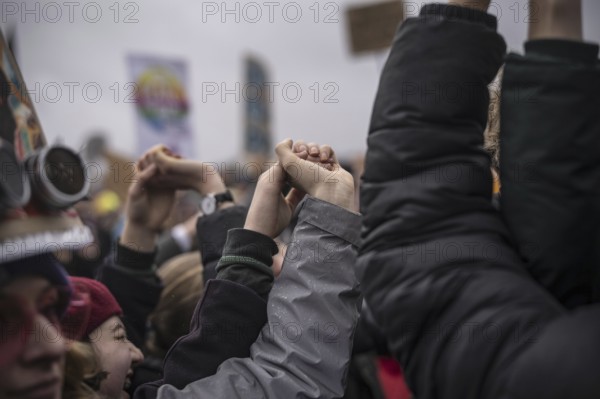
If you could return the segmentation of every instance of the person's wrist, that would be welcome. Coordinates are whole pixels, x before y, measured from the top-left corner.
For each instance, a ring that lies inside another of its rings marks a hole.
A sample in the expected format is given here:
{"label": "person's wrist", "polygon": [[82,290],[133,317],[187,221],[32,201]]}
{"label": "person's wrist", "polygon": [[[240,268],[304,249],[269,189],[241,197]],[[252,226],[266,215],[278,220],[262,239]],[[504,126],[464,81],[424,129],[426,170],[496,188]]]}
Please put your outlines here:
{"label": "person's wrist", "polygon": [[266,226],[259,224],[261,223],[256,223],[253,221],[247,221],[244,225],[243,229],[248,230],[273,238],[270,229],[269,230]]}
{"label": "person's wrist", "polygon": [[354,191],[351,187],[347,187],[337,184],[324,184],[316,188],[313,196],[317,198],[349,210],[354,211]]}
{"label": "person's wrist", "polygon": [[217,209],[220,210],[226,209],[235,206],[235,203],[232,201],[225,201],[223,202],[222,202],[217,205]]}
{"label": "person's wrist", "polygon": [[218,176],[210,176],[204,179],[200,178],[197,185],[193,188],[202,195],[206,195],[211,193],[218,194],[226,191],[226,187],[222,179]]}
{"label": "person's wrist", "polygon": [[536,18],[530,22],[528,26],[529,30],[528,35],[528,40],[551,39],[560,39],[576,41],[583,41],[582,20],[582,5],[581,0],[530,0],[530,8],[536,12]]}
{"label": "person's wrist", "polygon": [[482,11],[487,12],[488,9],[491,2],[491,0],[449,0],[448,4],[451,5],[474,9]]}
{"label": "person's wrist", "polygon": [[123,232],[119,240],[119,244],[135,251],[142,252],[154,252],[156,245],[156,233],[145,226],[131,221],[126,221]]}

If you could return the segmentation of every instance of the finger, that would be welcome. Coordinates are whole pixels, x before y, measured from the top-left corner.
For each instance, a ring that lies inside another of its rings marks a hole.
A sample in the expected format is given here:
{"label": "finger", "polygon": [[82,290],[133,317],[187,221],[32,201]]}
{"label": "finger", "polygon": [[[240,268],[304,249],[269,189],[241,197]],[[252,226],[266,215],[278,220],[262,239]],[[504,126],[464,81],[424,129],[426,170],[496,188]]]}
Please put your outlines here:
{"label": "finger", "polygon": [[277,144],[275,148],[275,152],[282,166],[285,168],[287,164],[297,158],[292,149],[293,143],[292,139],[287,139]]}
{"label": "finger", "polygon": [[295,153],[297,153],[308,152],[308,148],[306,144],[303,140],[299,140],[294,143],[293,149]]}
{"label": "finger", "polygon": [[309,156],[309,155],[307,151],[303,151],[299,153],[295,153],[296,156],[304,160],[307,160]]}
{"label": "finger", "polygon": [[307,144],[308,148],[308,154],[314,157],[318,157],[320,152],[319,149],[319,145],[316,143],[312,142]]}
{"label": "finger", "polygon": [[320,148],[320,161],[324,163],[328,161],[332,157],[333,153],[333,149],[328,145],[322,145]]}
{"label": "finger", "polygon": [[308,156],[306,159],[308,161],[314,163],[318,163],[320,162],[320,158],[319,156],[309,155]]}
{"label": "finger", "polygon": [[287,174],[291,173],[292,177],[298,174],[298,170],[302,167],[302,163],[307,162],[300,158],[293,152],[292,147],[293,143],[291,139],[286,140],[277,145],[275,150],[280,164],[283,169]]}
{"label": "finger", "polygon": [[144,153],[141,158],[144,158],[151,159],[153,154],[158,153],[156,152],[161,152],[168,149],[165,145],[161,144],[159,144],[152,147],[145,152]]}
{"label": "finger", "polygon": [[159,152],[155,154],[154,161],[155,163],[158,167],[162,174],[163,173],[168,173],[171,171],[172,167],[172,163],[176,158],[169,156],[167,153],[163,152]]}
{"label": "finger", "polygon": [[293,212],[302,200],[306,194],[304,191],[299,190],[295,188],[292,188],[289,192],[285,198],[286,202],[289,204],[292,211]]}
{"label": "finger", "polygon": [[155,176],[157,172],[157,168],[155,164],[150,164],[146,169],[142,171],[138,171],[136,175],[136,179],[131,187],[131,196],[136,196],[140,195],[151,178]]}

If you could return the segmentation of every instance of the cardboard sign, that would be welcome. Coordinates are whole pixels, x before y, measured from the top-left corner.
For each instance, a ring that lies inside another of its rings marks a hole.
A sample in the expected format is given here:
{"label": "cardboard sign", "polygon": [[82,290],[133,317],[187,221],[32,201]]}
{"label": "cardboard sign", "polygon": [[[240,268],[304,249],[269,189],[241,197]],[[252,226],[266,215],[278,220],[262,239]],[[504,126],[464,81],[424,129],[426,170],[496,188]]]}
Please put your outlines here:
{"label": "cardboard sign", "polygon": [[403,2],[399,0],[395,0],[371,5],[349,8],[347,11],[347,17],[349,24],[352,51],[356,54],[372,51],[383,50],[391,46],[394,36],[399,24],[403,19],[404,15],[403,8]]}

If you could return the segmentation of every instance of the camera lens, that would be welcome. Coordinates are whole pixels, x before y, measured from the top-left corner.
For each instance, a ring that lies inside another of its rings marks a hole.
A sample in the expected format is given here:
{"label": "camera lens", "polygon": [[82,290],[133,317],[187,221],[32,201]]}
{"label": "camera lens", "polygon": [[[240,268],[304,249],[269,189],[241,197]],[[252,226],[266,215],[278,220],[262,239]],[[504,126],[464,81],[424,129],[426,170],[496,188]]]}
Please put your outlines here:
{"label": "camera lens", "polygon": [[35,154],[26,160],[26,167],[33,177],[31,178],[34,188],[34,196],[44,205],[51,208],[62,209],[68,208],[85,197],[89,190],[89,183],[86,177],[83,162],[80,156],[73,151],[65,147],[59,146],[46,148]]}
{"label": "camera lens", "polygon": [[16,157],[13,146],[7,141],[0,139],[0,205],[3,209],[10,208],[16,208],[24,206],[28,201],[30,197],[30,189],[26,173],[22,165]]}

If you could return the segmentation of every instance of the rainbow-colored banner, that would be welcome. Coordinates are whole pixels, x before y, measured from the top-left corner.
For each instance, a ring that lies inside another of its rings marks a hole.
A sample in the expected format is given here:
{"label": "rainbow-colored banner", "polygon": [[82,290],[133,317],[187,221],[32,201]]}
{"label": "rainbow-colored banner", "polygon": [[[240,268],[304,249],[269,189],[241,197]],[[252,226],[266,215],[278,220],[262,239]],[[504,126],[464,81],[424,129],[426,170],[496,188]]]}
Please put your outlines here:
{"label": "rainbow-colored banner", "polygon": [[188,79],[187,64],[180,60],[171,60],[150,56],[130,55],[128,59],[130,74],[134,87],[137,118],[138,150],[138,156],[152,146],[158,144],[165,144],[175,152],[187,158],[194,158],[194,148],[193,137],[190,120],[190,104],[187,86]]}

